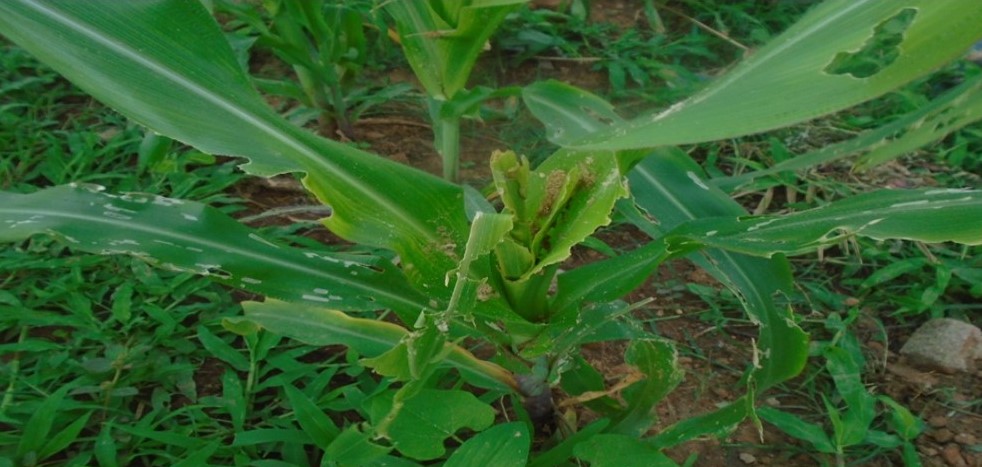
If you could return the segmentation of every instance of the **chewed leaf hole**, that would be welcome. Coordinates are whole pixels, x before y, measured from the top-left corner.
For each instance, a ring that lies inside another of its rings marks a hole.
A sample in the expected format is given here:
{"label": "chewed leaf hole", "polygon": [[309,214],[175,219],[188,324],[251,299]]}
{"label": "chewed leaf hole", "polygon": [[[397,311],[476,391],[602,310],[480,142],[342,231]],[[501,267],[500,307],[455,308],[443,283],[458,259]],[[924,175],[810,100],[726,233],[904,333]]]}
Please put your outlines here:
{"label": "chewed leaf hole", "polygon": [[903,40],[904,34],[915,18],[917,11],[912,8],[905,8],[897,14],[877,25],[872,36],[866,42],[861,50],[854,52],[840,52],[824,70],[828,73],[838,75],[847,74],[857,78],[865,78],[875,75],[893,63],[900,55],[899,45]]}

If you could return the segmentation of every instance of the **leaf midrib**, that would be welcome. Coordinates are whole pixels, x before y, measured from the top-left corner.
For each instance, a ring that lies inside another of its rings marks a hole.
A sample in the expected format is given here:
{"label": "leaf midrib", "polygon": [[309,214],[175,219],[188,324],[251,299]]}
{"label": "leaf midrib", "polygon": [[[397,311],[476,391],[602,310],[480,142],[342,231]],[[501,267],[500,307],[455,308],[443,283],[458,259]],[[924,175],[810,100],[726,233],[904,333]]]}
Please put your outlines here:
{"label": "leaf midrib", "polygon": [[[115,51],[120,55],[145,68],[158,73],[177,85],[226,110],[259,129],[265,134],[292,149],[305,158],[306,162],[329,172],[346,175],[344,168],[331,162],[311,147],[285,135],[276,127],[256,116],[247,109],[217,95],[206,88],[172,71],[167,67],[144,57],[137,51],[109,37],[103,36],[83,23],[76,22],[57,11],[43,6],[38,3],[22,0],[21,4]],[[426,229],[418,220],[379,195],[375,190],[353,177],[344,176],[345,181],[362,195],[383,206],[404,225],[409,226],[422,237],[432,242],[438,241],[435,234]]]}
{"label": "leaf midrib", "polygon": [[[220,243],[172,231],[149,227],[144,224],[108,218],[44,209],[36,209],[0,208],[0,213],[7,213],[25,215],[41,215],[109,225],[124,230],[143,232],[152,236],[168,238],[188,244],[206,247],[229,252],[235,254],[267,264],[323,278],[328,280],[345,284],[358,289],[369,291],[378,296],[384,296],[413,307],[420,309],[425,307],[421,304],[400,295],[390,293],[386,288],[379,288],[369,287],[362,283],[352,281],[346,277],[334,275],[320,269],[312,268],[274,257],[260,254],[250,250],[241,248],[225,243]],[[55,229],[45,229],[50,231]]]}

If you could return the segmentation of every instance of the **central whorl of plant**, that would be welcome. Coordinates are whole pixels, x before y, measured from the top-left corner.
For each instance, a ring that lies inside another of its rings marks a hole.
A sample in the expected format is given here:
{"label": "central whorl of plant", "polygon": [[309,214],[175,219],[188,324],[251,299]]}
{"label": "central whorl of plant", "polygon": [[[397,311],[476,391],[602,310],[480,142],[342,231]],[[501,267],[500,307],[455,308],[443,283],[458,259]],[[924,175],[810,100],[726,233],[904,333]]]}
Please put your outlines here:
{"label": "central whorl of plant", "polygon": [[[793,124],[877,97],[953,59],[981,36],[982,3],[975,0],[831,0],[813,9],[800,22],[693,97],[668,108],[625,121],[602,99],[561,83],[537,83],[522,89],[522,97],[561,148],[536,168],[512,152],[495,153],[490,159],[500,211],[474,191],[293,126],[267,107],[239,65],[220,30],[199,2],[193,0],[119,1],[6,0],[0,3],[0,31],[99,99],[148,128],[208,152],[247,158],[244,170],[259,177],[302,171],[304,186],[333,211],[323,223],[336,234],[358,244],[393,251],[398,257],[303,250],[271,242],[217,211],[197,203],[133,194],[109,194],[84,186],[58,186],[26,195],[0,192],[0,241],[19,241],[36,234],[54,234],[80,251],[132,254],[163,267],[210,275],[220,282],[274,298],[245,304],[246,317],[227,324],[240,333],[257,332],[259,326],[309,343],[349,345],[366,358],[362,362],[395,383],[373,404],[371,421],[347,431],[364,443],[387,437],[406,456],[426,461],[444,455],[443,440],[464,426],[480,432],[494,421],[491,406],[464,391],[433,389],[444,366],[452,366],[471,385],[535,397],[560,384],[568,394],[590,396],[603,419],[583,429],[595,447],[631,446],[667,463],[655,450],[709,433],[723,433],[754,412],[755,394],[799,373],[807,356],[807,338],[780,297],[791,292],[792,280],[786,255],[806,252],[849,235],[982,244],[982,192],[969,190],[886,190],[866,194],[786,216],[751,217],[720,188],[728,182],[712,180],[676,145],[730,138]],[[744,380],[746,395],[712,413],[681,422],[644,441],[637,440],[654,422],[653,406],[682,378],[672,346],[628,319],[632,307],[619,301],[666,259],[686,255],[734,291],[761,332]],[[465,92],[466,77],[492,31],[517,1],[410,1],[387,1],[411,64],[430,96],[442,152],[454,150],[456,121],[490,92]],[[557,275],[558,265],[599,227],[608,224],[615,208],[653,238],[636,250]],[[625,359],[633,372],[619,401],[609,397],[602,378],[576,351],[586,342],[629,339]],[[965,84],[925,115],[900,121],[916,131],[930,116],[949,131],[981,115],[978,82]],[[503,446],[517,441],[527,453],[530,438],[526,424],[484,432]],[[468,336],[495,344],[496,363],[480,360],[457,344]],[[605,465],[591,450],[562,445],[552,455],[558,463],[574,455]],[[874,68],[856,58],[875,44],[892,49]],[[404,325],[366,319],[366,311],[394,310]],[[942,118],[945,106],[967,108],[958,121]],[[936,127],[933,133],[911,132],[920,141],[946,133]],[[432,404],[451,407],[422,416]],[[317,444],[327,446],[347,435],[336,435]],[[875,39],[886,30],[897,37]]]}

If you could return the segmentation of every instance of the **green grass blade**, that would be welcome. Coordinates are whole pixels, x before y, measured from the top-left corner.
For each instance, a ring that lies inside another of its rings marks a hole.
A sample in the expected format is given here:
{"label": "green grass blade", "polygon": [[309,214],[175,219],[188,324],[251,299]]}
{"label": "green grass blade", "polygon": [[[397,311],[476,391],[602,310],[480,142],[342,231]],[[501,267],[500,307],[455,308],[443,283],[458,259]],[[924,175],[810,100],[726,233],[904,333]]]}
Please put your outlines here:
{"label": "green grass blade", "polygon": [[288,300],[324,303],[344,310],[373,310],[391,308],[413,316],[426,306],[426,301],[410,287],[397,269],[385,260],[302,250],[270,242],[216,209],[198,203],[140,194],[113,195],[99,192],[90,186],[61,186],[26,195],[0,192],[0,242],[19,241],[37,234],[54,234],[76,249],[101,254],[130,254],[166,268],[208,275],[220,282],[250,291]]}
{"label": "green grass blade", "polygon": [[93,412],[88,412],[51,437],[39,452],[38,459],[45,459],[62,451],[77,440],[81,432],[85,426]]}
{"label": "green grass blade", "polygon": [[21,432],[21,438],[16,451],[16,458],[22,458],[30,453],[36,456],[39,450],[44,446],[48,439],[60,406],[69,389],[67,386],[63,386],[47,397],[33,413]]}
{"label": "green grass blade", "polygon": [[312,401],[302,392],[291,385],[287,384],[284,389],[297,420],[302,428],[310,437],[319,448],[326,449],[340,434],[340,430],[328,416]]}
{"label": "green grass blade", "polygon": [[437,296],[451,292],[443,284],[444,274],[454,266],[447,249],[452,245],[462,245],[466,226],[460,189],[422,172],[333,141],[320,138],[292,125],[269,109],[250,84],[217,24],[198,1],[166,0],[151,2],[123,2],[111,0],[76,2],[13,0],[0,2],[0,32],[106,104],[155,131],[210,153],[247,157],[251,162],[243,167],[250,173],[264,176],[291,171],[306,171],[305,186],[333,209],[333,215],[324,222],[339,235],[351,241],[393,249],[399,253],[404,263],[413,264],[411,280],[430,286]]}
{"label": "green grass blade", "polygon": [[[872,99],[927,73],[957,57],[982,36],[982,4],[976,0],[956,0],[941,2],[933,0],[829,0],[816,7],[790,28],[698,94],[659,113],[648,114],[581,139],[570,146],[586,149],[618,150],[704,142],[761,132],[814,118]],[[868,70],[846,70],[838,65],[875,43],[880,43],[882,56],[879,66]]]}
{"label": "green grass blade", "polygon": [[774,425],[792,437],[805,441],[811,444],[817,451],[825,453],[834,453],[835,450],[830,439],[820,426],[806,422],[797,416],[775,409],[768,407],[762,407],[758,409],[758,413],[762,419]]}

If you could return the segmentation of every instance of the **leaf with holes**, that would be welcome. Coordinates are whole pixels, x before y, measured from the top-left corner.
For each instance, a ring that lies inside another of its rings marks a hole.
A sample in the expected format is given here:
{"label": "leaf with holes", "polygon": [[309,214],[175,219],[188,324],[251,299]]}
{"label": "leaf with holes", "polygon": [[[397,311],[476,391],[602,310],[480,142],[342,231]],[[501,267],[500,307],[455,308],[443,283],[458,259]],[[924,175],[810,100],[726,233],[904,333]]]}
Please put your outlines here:
{"label": "leaf with holes", "polygon": [[682,246],[691,242],[747,254],[769,257],[777,253],[796,254],[811,252],[823,245],[832,244],[854,235],[878,239],[900,239],[927,242],[954,242],[971,245],[982,244],[982,191],[962,189],[923,189],[919,190],[880,190],[858,195],[817,208],[781,216],[752,216],[732,218],[700,219],[686,223],[668,234],[669,241]]}
{"label": "leaf with holes", "polygon": [[304,185],[334,212],[324,223],[337,234],[354,242],[397,250],[413,283],[427,286],[434,296],[446,298],[451,291],[443,285],[444,274],[454,267],[453,250],[463,243],[466,227],[461,189],[430,175],[334,141],[315,136],[278,116],[252,87],[216,22],[198,1],[164,0],[149,2],[123,2],[112,0],[76,2],[12,0],[0,2],[0,32],[104,103],[152,130],[210,153],[246,157],[250,162],[242,167],[251,174],[266,176],[287,172],[305,172]]}
{"label": "leaf with holes", "polygon": [[646,114],[622,124],[616,124],[565,145],[582,149],[619,150],[705,142],[766,131],[810,119],[858,104],[881,95],[931,71],[956,57],[982,37],[982,31],[977,26],[982,20],[982,3],[975,0],[902,0],[886,2],[878,0],[829,0],[815,7],[793,26],[699,93],[660,112]]}
{"label": "leaf with holes", "polygon": [[[478,432],[485,429],[493,423],[495,415],[494,409],[470,393],[456,390],[423,389],[413,397],[404,401],[400,411],[388,429],[388,434],[398,451],[411,458],[421,460],[429,460],[441,457],[446,451],[443,442],[465,427]],[[370,412],[378,414],[388,414],[391,401],[383,397],[377,397]]]}
{"label": "leaf with holes", "polygon": [[207,275],[219,282],[253,292],[288,300],[327,304],[345,310],[373,310],[390,307],[411,320],[427,303],[388,261],[380,258],[307,251],[271,242],[216,209],[194,202],[140,194],[107,194],[92,186],[60,186],[25,195],[0,192],[0,242],[19,241],[38,234],[53,234],[77,250],[101,254],[129,254],[165,268]]}

